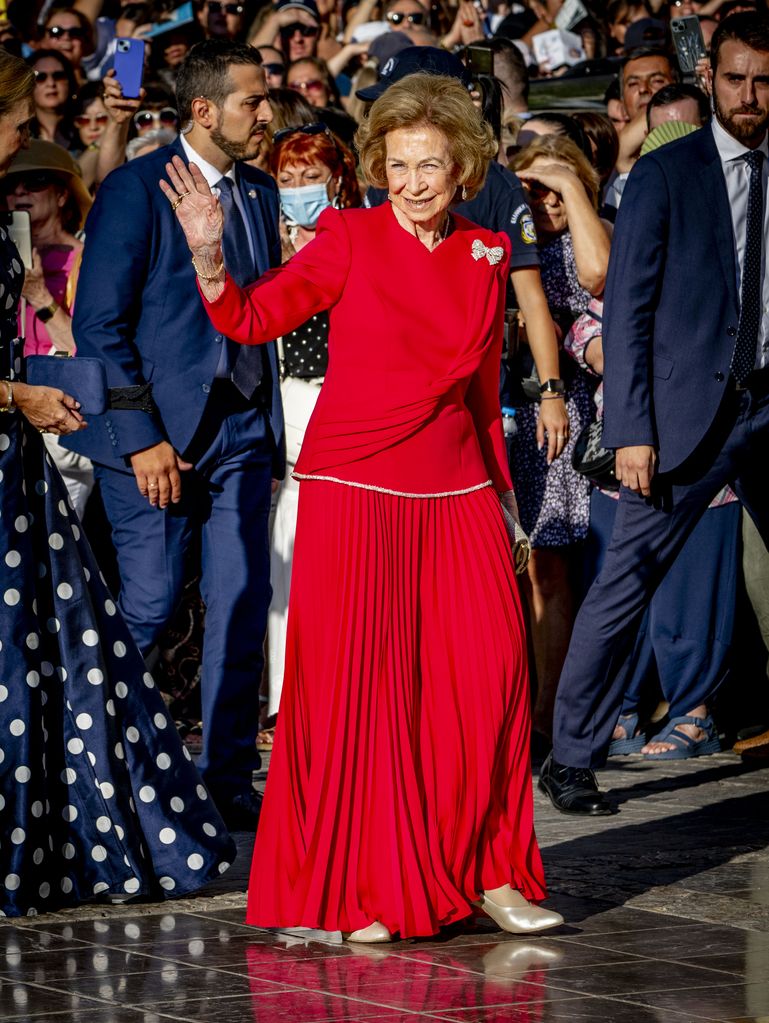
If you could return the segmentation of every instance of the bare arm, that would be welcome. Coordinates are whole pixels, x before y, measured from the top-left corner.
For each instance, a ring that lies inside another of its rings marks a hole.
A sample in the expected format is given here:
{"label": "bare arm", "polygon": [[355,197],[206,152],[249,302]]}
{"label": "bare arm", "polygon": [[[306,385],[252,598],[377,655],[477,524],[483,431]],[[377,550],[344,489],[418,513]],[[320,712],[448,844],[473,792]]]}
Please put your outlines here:
{"label": "bare arm", "polygon": [[[525,321],[528,341],[540,381],[560,378],[559,353],[554,326],[542,286],[540,273],[538,267],[525,267],[513,270],[512,280],[518,304]],[[547,458],[550,463],[562,453],[569,437],[569,423],[564,399],[546,397],[540,403],[537,431],[537,443],[542,448],[547,437]]]}
{"label": "bare arm", "polygon": [[71,4],[72,8],[84,14],[93,24],[101,13],[103,6],[103,0],[76,0]]}
{"label": "bare arm", "polygon": [[95,181],[98,186],[111,171],[122,165],[126,158],[126,146],[133,116],[140,109],[144,93],[143,89],[138,99],[123,98],[122,87],[115,77],[114,69],[110,69],[103,81],[105,91],[104,102],[111,119],[100,139]]}
{"label": "bare arm", "polygon": [[[23,291],[23,295],[31,307],[36,311],[49,307],[55,302],[45,282],[41,260],[38,251],[33,249],[33,267],[26,271]],[[45,324],[49,336],[54,347],[58,350],[73,354],[75,348],[72,330],[72,322],[70,314],[63,308],[57,304],[54,314]]]}

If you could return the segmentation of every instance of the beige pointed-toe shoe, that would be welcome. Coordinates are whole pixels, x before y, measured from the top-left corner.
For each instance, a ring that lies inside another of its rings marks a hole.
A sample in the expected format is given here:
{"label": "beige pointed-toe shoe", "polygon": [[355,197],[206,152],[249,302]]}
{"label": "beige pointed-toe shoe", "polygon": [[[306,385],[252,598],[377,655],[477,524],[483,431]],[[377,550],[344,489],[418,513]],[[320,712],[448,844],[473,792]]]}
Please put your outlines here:
{"label": "beige pointed-toe shoe", "polygon": [[504,894],[505,906],[495,901],[486,893],[482,893],[479,904],[485,913],[498,924],[500,928],[509,933],[531,934],[564,924],[564,918],[554,911],[544,909],[529,903],[521,893],[512,889]]}
{"label": "beige pointed-toe shoe", "polygon": [[388,929],[378,921],[374,921],[366,927],[354,931],[349,933],[343,934],[344,939],[349,942],[354,942],[372,944],[392,942],[392,936]]}

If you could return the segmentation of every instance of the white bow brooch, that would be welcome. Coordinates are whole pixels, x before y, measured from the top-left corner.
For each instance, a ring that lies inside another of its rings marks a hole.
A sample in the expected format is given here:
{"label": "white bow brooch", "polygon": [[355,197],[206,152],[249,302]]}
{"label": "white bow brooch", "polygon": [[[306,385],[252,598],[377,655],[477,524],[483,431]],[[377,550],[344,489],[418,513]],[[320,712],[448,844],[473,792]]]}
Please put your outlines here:
{"label": "white bow brooch", "polygon": [[501,246],[488,248],[479,238],[472,241],[472,256],[477,261],[485,256],[490,264],[494,265],[498,263],[503,259],[504,251]]}

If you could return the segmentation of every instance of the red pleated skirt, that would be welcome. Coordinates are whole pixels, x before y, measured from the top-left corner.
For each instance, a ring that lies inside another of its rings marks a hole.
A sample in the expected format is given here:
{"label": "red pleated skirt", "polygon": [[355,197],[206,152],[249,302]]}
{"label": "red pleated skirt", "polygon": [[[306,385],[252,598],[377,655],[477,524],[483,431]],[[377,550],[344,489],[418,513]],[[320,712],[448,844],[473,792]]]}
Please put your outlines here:
{"label": "red pleated skirt", "polygon": [[403,937],[435,934],[440,926],[468,916],[480,891],[508,883],[535,902],[545,897],[542,864],[534,832],[529,749],[529,701],[525,635],[510,549],[497,495],[491,487],[450,497],[407,498],[325,481],[306,480],[301,487],[290,601],[284,690],[250,879],[247,922],[264,927],[302,926],[349,932],[377,920]]}

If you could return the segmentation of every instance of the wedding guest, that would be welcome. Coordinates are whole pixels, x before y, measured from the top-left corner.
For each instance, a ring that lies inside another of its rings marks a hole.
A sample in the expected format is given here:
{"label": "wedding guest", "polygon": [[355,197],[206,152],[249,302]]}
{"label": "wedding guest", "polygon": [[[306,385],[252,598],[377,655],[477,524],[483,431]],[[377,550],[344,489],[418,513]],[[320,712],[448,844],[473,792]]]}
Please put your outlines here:
{"label": "wedding guest", "polygon": [[248,922],[260,926],[305,926],[342,931],[350,941],[375,942],[434,933],[444,924],[469,916],[478,902],[500,927],[511,932],[536,932],[563,922],[559,915],[534,905],[546,896],[541,861],[533,830],[525,637],[505,515],[516,516],[498,400],[504,304],[510,246],[506,235],[483,229],[450,212],[451,203],[477,194],[498,145],[462,85],[451,77],[417,74],[395,83],[376,101],[357,138],[366,179],[389,190],[390,201],[374,209],[323,212],[315,239],[285,265],[242,291],[228,272],[221,206],[199,169],[174,158],[161,185],[191,246],[205,307],[217,329],[250,348],[289,331],[324,309],[330,309],[329,369],[294,472],[301,485],[287,646],[286,683],[249,890]]}
{"label": "wedding guest", "polygon": [[[228,868],[236,850],[167,714],[162,699],[110,595],[57,472],[45,454],[41,432],[59,436],[85,430],[77,400],[57,388],[32,386],[16,380],[13,371],[18,304],[25,277],[18,252],[4,228],[0,226],[0,461],[0,534],[3,607],[0,631],[0,916],[27,916],[94,899],[182,895],[202,886]],[[34,74],[23,62],[0,49],[0,177],[27,142],[33,109]]]}

